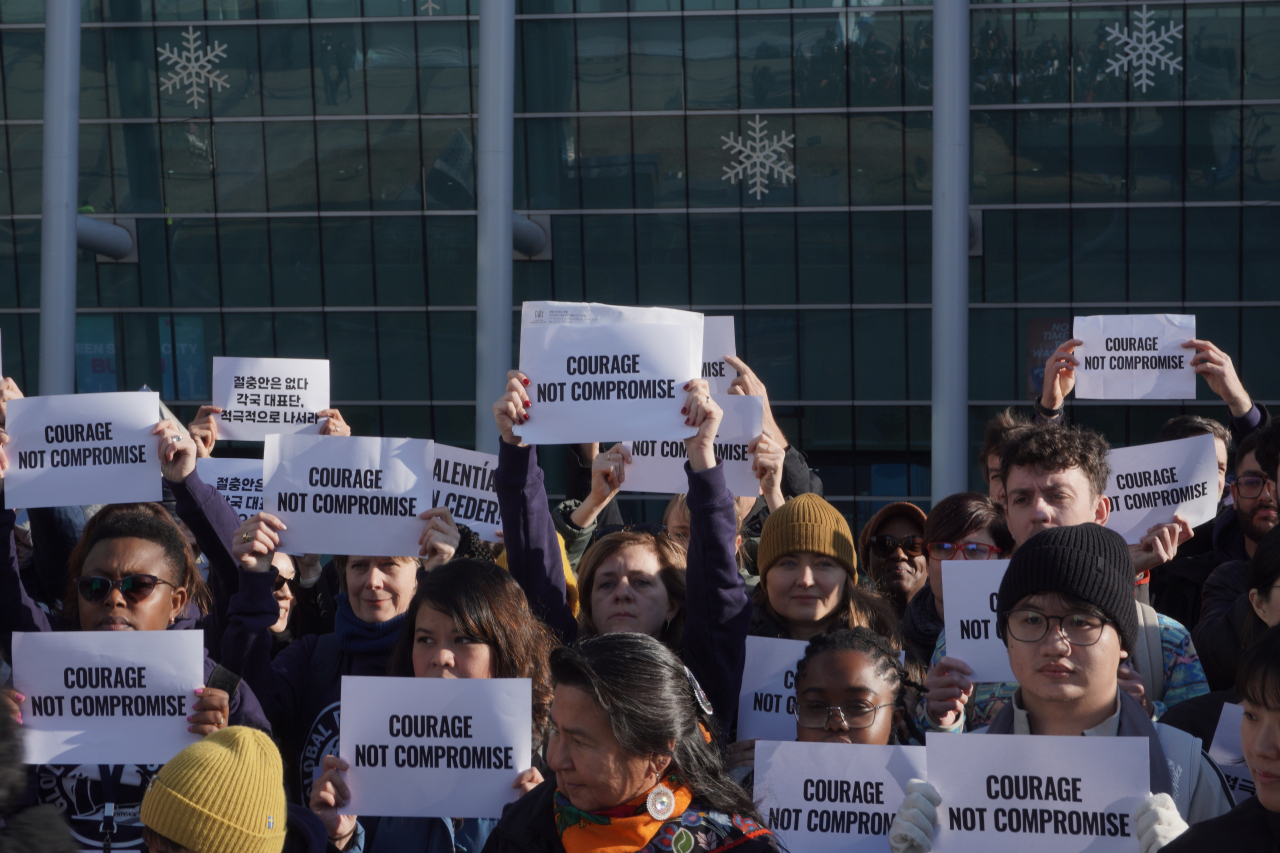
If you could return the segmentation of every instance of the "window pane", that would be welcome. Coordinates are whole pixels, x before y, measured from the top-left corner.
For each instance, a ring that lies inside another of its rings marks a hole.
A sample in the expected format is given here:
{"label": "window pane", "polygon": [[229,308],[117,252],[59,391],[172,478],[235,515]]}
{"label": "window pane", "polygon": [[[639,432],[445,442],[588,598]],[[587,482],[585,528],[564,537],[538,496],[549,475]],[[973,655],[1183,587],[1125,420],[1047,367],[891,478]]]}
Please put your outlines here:
{"label": "window pane", "polygon": [[164,189],[168,210],[176,212],[213,212],[213,192],[212,125],[208,121],[161,125],[161,134],[165,172]]}
{"label": "window pane", "polygon": [[739,69],[743,108],[783,108],[791,106],[792,73],[791,64],[791,28],[789,16],[771,16],[766,18],[740,17],[739,22]]}
{"label": "window pane", "polygon": [[1013,82],[1013,15],[1011,11],[983,10],[971,12],[970,36],[973,47],[970,72],[971,102],[975,104],[1010,103],[1014,101]]}
{"label": "window pane", "polygon": [[[429,314],[431,355],[432,400],[471,400],[475,394],[475,312],[434,312]],[[447,440],[440,436],[439,423],[437,418],[437,440]]]}
{"label": "window pane", "polygon": [[1070,118],[1068,110],[1037,110],[1033,111],[1018,111],[1016,120],[1017,164],[1016,189],[1018,203],[1064,203],[1070,200],[1068,179],[1070,142]]}
{"label": "window pane", "polygon": [[374,260],[378,305],[425,305],[425,280],[423,223],[419,217],[379,217],[373,219]]}
{"label": "window pane", "polygon": [[1189,208],[1185,210],[1186,222],[1185,230],[1186,296],[1187,301],[1220,301],[1240,299],[1240,210],[1236,208]]}
{"label": "window pane", "polygon": [[932,310],[912,310],[906,312],[907,327],[906,350],[908,377],[908,398],[914,400],[929,400],[931,396],[932,352]]}
{"label": "window pane", "polygon": [[428,268],[429,305],[475,305],[476,257],[476,222],[474,217],[432,216],[426,218],[426,249]]}
{"label": "window pane", "polygon": [[1182,198],[1182,111],[1156,108],[1136,108],[1129,111],[1129,197],[1131,201],[1176,201]]}
{"label": "window pane", "polygon": [[750,311],[745,313],[745,322],[743,340],[746,361],[770,390],[771,400],[799,399],[797,320],[797,311]]}
{"label": "window pane", "polygon": [[1275,399],[1280,396],[1280,372],[1275,371],[1275,330],[1280,323],[1280,308],[1251,308],[1242,312],[1242,338],[1240,374],[1243,381],[1253,394],[1266,399]]}
{"label": "window pane", "polygon": [[932,221],[931,214],[925,211],[909,211],[904,214],[906,267],[907,277],[907,301],[915,303],[929,303],[932,298]]}
{"label": "window pane", "polygon": [[579,19],[577,31],[577,75],[579,91],[579,108],[583,110],[630,110],[630,87],[628,63],[627,21],[623,18],[604,19]]}
{"label": "window pane", "polygon": [[[18,305],[16,254],[14,240],[14,223],[10,220],[0,220],[0,307],[10,308]],[[6,346],[0,360],[3,363],[3,357],[9,354]],[[0,345],[2,345],[7,330],[0,336]]]}
{"label": "window pane", "polygon": [[106,81],[104,31],[99,29],[82,28],[81,37],[80,88],[80,119],[107,117],[106,94]]}
{"label": "window pane", "polygon": [[3,51],[5,95],[8,119],[40,119],[43,112],[43,62],[44,40],[42,31],[8,30],[0,33],[0,47]]}
{"label": "window pane", "polygon": [[1178,301],[1182,299],[1182,254],[1181,211],[1177,209],[1138,209],[1129,210],[1129,301]]}
{"label": "window pane", "polygon": [[886,310],[858,310],[853,312],[854,332],[855,397],[860,400],[901,400],[906,398],[906,332],[905,311],[901,309]]}
{"label": "window pane", "polygon": [[1020,398],[1015,359],[1017,337],[1014,320],[1015,312],[1011,309],[970,309],[970,341],[990,341],[990,346],[981,347],[969,346],[969,400],[1003,400]]}
{"label": "window pane", "polygon": [[311,121],[264,122],[267,177],[267,194],[269,209],[273,211],[317,210],[317,194],[315,148],[315,126]]}
{"label": "window pane", "polygon": [[614,215],[582,216],[583,248],[585,295],[587,301],[627,305],[636,305],[634,217]]}
{"label": "window pane", "polygon": [[265,154],[264,149],[263,125],[256,122],[217,123],[213,136],[216,154],[215,185],[218,212],[254,212],[266,210]]}
{"label": "window pane", "polygon": [[226,306],[266,306],[271,304],[271,253],[268,238],[268,219],[223,219],[218,222],[219,251],[221,260],[222,304]]}
{"label": "window pane", "polygon": [[689,238],[691,269],[692,304],[733,304],[743,302],[742,290],[741,229],[740,217],[735,214],[691,214],[689,218]]}
{"label": "window pane", "polygon": [[370,219],[366,217],[350,218],[337,217],[321,219],[321,235],[324,272],[325,304],[329,306],[340,305],[364,305],[373,303],[372,251]]}
{"label": "window pane", "polygon": [[159,130],[157,125],[137,124],[111,124],[110,129],[114,186],[120,213],[162,212],[163,208],[161,181]]}
{"label": "window pane", "polygon": [[1186,114],[1187,137],[1186,144],[1186,179],[1188,200],[1213,200],[1232,201],[1240,199],[1240,169],[1241,145],[1239,108],[1220,109],[1187,109]]}
{"label": "window pane", "polygon": [[933,158],[932,113],[913,112],[905,114],[905,158],[907,170],[905,185],[905,204],[932,204],[932,162]]}
{"label": "window pane", "polygon": [[803,303],[846,303],[851,300],[849,238],[849,216],[845,213],[798,213],[797,217],[799,301]]}
{"label": "window pane", "polygon": [[259,26],[228,26],[224,27],[208,27],[207,32],[210,43],[215,42],[226,46],[225,59],[218,64],[217,69],[226,76],[227,86],[223,87],[211,86],[208,91],[213,115],[257,116],[263,114],[261,95],[262,89],[259,56]]}
{"label": "window pane", "polygon": [[796,133],[794,159],[795,163],[797,202],[803,206],[842,206],[848,204],[848,170],[850,161],[848,149],[848,120],[844,115],[798,115],[794,118]]}
{"label": "window pane", "polygon": [[687,205],[685,147],[685,125],[682,117],[634,116],[631,121],[635,150],[633,157],[635,176],[635,206],[640,208],[663,207],[683,207]]}
{"label": "window pane", "polygon": [[553,289],[555,299],[565,301],[583,301],[583,276],[582,272],[583,254],[581,216],[560,215],[552,217],[552,227],[554,251],[553,258]]}
{"label": "window pane", "polygon": [[[1157,101],[1178,100],[1183,92],[1184,70],[1187,66],[1185,54],[1188,48],[1185,38],[1168,40],[1163,51],[1183,60],[1175,70],[1156,63],[1141,69],[1131,62],[1128,71],[1129,101]],[[1165,28],[1186,24],[1182,8],[1167,6],[1148,11],[1145,7],[1131,7],[1119,12],[1118,17],[1123,27],[1127,11],[1127,31],[1131,36],[1146,27],[1153,36]],[[1182,31],[1184,36],[1190,35],[1185,27]]]}
{"label": "window pane", "polygon": [[742,205],[742,181],[732,183],[726,179],[726,164],[730,159],[723,148],[726,136],[738,134],[739,118],[751,118],[722,115],[718,116],[691,116],[685,119],[686,132],[688,141],[689,203],[690,207],[736,207]]}
{"label": "window pane", "polygon": [[526,111],[533,112],[567,111],[576,109],[574,32],[572,20],[525,20],[517,23],[523,35],[524,80],[524,102]]}
{"label": "window pane", "polygon": [[1186,98],[1198,100],[1228,100],[1241,98],[1241,10],[1239,6],[1217,5],[1213,6],[1188,6],[1186,13],[1187,55]]}
{"label": "window pane", "polygon": [[1127,237],[1127,217],[1125,209],[1072,210],[1072,237],[1074,242],[1072,298],[1077,301],[1121,302],[1126,299]]}
{"label": "window pane", "polygon": [[680,18],[632,18],[630,32],[632,103],[635,110],[684,109],[683,45]]}
{"label": "window pane", "polygon": [[1070,269],[1069,246],[1069,212],[1064,210],[1022,210],[1017,212],[1018,299],[1024,301],[1065,301],[1069,299],[1069,275]]}
{"label": "window pane", "polygon": [[[1242,261],[1243,269],[1243,285],[1242,298],[1246,300],[1271,300],[1275,298],[1275,271],[1280,264],[1280,245],[1274,237],[1280,231],[1280,209],[1269,207],[1246,207],[1241,211],[1243,219]],[[1253,312],[1245,311],[1245,317],[1249,316]]]}
{"label": "window pane", "polygon": [[972,119],[971,140],[972,148],[970,203],[981,204],[1007,204],[1013,202],[1015,161],[1013,149],[1014,143],[1014,121],[1017,113],[1013,111],[980,111],[971,112]]}
{"label": "window pane", "polygon": [[421,165],[419,123],[411,119],[404,121],[368,121],[367,128],[370,150],[369,162],[372,205],[373,210],[422,210],[422,188],[423,174]]}
{"label": "window pane", "polygon": [[684,306],[690,304],[688,227],[686,215],[642,215],[635,218],[637,254],[637,273],[640,305],[667,305]]}
{"label": "window pane", "polygon": [[1116,50],[1115,41],[1107,41],[1107,27],[1124,23],[1124,10],[1119,7],[1087,8],[1072,13],[1073,49],[1076,57],[1083,55],[1083,60],[1073,59],[1074,79],[1073,101],[1078,102],[1121,102],[1126,100],[1126,77],[1122,71],[1119,76],[1108,70],[1109,60]]}
{"label": "window pane", "polygon": [[378,350],[370,344],[379,338],[375,325],[375,313],[326,313],[326,338],[331,377],[331,394],[334,399],[360,400],[377,399],[378,389]]}
{"label": "window pane", "polygon": [[101,304],[107,306],[131,307],[140,305],[139,271],[136,264],[101,264],[98,269]]}
{"label": "window pane", "polygon": [[1244,33],[1244,99],[1280,98],[1280,7],[1270,5],[1248,4],[1245,8]]}
{"label": "window pane", "polygon": [[858,303],[892,303],[905,301],[905,233],[902,213],[893,212],[852,213],[852,236],[853,302]]}
{"label": "window pane", "polygon": [[368,210],[370,206],[370,191],[367,144],[368,138],[365,121],[325,121],[316,123],[316,139],[319,198],[319,210]]}
{"label": "window pane", "polygon": [[41,180],[43,159],[42,127],[38,125],[9,125],[7,129],[9,141],[9,158],[13,197],[13,213],[18,214],[40,214],[42,206],[42,184]]}
{"label": "window pane", "polygon": [[905,85],[904,100],[907,105],[932,105],[933,79],[932,13],[920,13],[907,13],[903,15],[903,60]]}
{"label": "window pane", "polygon": [[261,28],[259,32],[262,68],[262,98],[264,115],[307,115],[315,113],[312,88],[312,62],[309,29],[306,25],[274,25]]}
{"label": "window pane", "polygon": [[[112,188],[108,126],[84,124],[79,128],[79,161],[78,200],[80,213],[113,212],[116,208]],[[0,148],[0,156],[4,155]],[[4,161],[0,161],[1,169]]]}
{"label": "window pane", "polygon": [[[274,315],[275,324],[276,356],[284,358],[328,358],[325,348],[325,328],[324,315],[320,313],[287,313]],[[344,419],[351,423],[353,419],[350,412],[344,412]]]}
{"label": "window pane", "polygon": [[1280,160],[1277,156],[1277,147],[1275,141],[1275,128],[1280,126],[1280,108],[1272,106],[1248,106],[1243,108],[1243,125],[1244,147],[1243,155],[1244,175],[1244,198],[1251,200],[1259,199],[1274,200],[1280,197]]}
{"label": "window pane", "polygon": [[429,378],[430,372],[427,312],[380,312],[377,316],[377,331],[376,335],[381,382],[381,399],[426,400],[431,398]]}
{"label": "window pane", "polygon": [[839,17],[802,16],[794,19],[795,85],[795,105],[801,107],[843,107],[846,103],[846,46]]}
{"label": "window pane", "polygon": [[418,23],[418,58],[421,111],[425,113],[467,113],[471,111],[470,51],[466,24],[462,22],[446,22]]}
{"label": "window pane", "polygon": [[[778,158],[773,167],[754,174],[744,169],[736,175],[738,185],[742,187],[744,205],[753,207],[766,206],[790,207],[795,205],[795,149],[794,116],[786,115],[752,116],[744,114],[739,117],[738,144],[742,146],[755,145],[762,150],[772,149]],[[746,162],[742,157],[743,151],[730,151],[727,156],[722,150],[719,161],[740,165]],[[732,134],[732,123],[727,127]]]}
{"label": "window pane", "polygon": [[799,311],[800,400],[849,400],[853,398],[852,376],[851,319],[850,311],[824,311]]}
{"label": "window pane", "polygon": [[413,28],[397,23],[366,24],[364,30],[366,53],[364,60],[367,78],[368,98],[368,113],[373,114],[391,114],[414,113],[418,111],[416,48]]}
{"label": "window pane", "polygon": [[555,208],[577,209],[580,205],[578,183],[576,123],[573,119],[534,119],[524,121],[527,150],[529,197],[529,206],[534,209]]}
{"label": "window pane", "polygon": [[215,307],[220,304],[215,221],[210,219],[173,219],[168,229],[171,282],[174,305],[184,307]]}
{"label": "window pane", "polygon": [[685,50],[687,79],[686,109],[735,109],[738,105],[738,74],[736,22],[732,17],[720,18],[685,18]]}
{"label": "window pane", "polygon": [[1016,43],[1015,77],[1017,82],[1016,100],[1021,103],[1064,103],[1070,100],[1070,28],[1069,11],[1034,10],[1017,12],[1015,25]]}
{"label": "window pane", "polygon": [[[422,166],[426,168],[425,183],[427,195],[426,209],[475,209],[475,190],[473,132],[473,123],[469,118],[449,119],[423,120],[420,125],[422,137]],[[408,162],[406,154],[405,170],[399,173],[404,181],[408,181],[410,176],[407,170]],[[407,183],[401,193],[409,193]]]}
{"label": "window pane", "polygon": [[633,177],[631,165],[631,130],[629,118],[579,118],[579,152],[582,180],[582,208],[633,208]]}
{"label": "window pane", "polygon": [[327,24],[313,27],[312,32],[316,96],[315,101],[317,114],[367,114],[364,93],[364,72],[359,60],[363,51],[361,27],[353,24]]}
{"label": "window pane", "polygon": [[1123,201],[1125,197],[1125,185],[1126,109],[1070,110],[1072,123],[1072,197],[1075,202],[1094,202]]}
{"label": "window pane", "polygon": [[269,224],[274,301],[277,306],[319,306],[323,304],[321,293],[322,271],[320,221],[314,218],[270,219]]}
{"label": "window pane", "polygon": [[[205,29],[187,26],[182,28],[161,27],[156,29],[157,63],[159,70],[159,99],[160,115],[167,118],[207,118],[211,113],[209,89],[220,87],[201,85],[175,69],[181,55],[188,51],[217,50]],[[222,74],[220,61],[214,74]],[[194,28],[194,35],[187,34]]]}
{"label": "window pane", "polygon": [[794,213],[752,214],[743,217],[744,261],[746,302],[756,304],[790,304],[796,302],[796,242]]}

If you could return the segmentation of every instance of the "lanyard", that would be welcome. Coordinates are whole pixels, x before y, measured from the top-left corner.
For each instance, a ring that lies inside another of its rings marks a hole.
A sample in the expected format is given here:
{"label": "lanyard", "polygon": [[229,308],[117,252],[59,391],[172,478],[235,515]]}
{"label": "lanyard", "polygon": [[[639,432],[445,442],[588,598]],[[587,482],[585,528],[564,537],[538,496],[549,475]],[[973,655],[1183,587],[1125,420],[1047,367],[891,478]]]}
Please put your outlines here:
{"label": "lanyard", "polygon": [[114,812],[117,786],[121,783],[125,765],[99,765],[100,780],[102,785],[105,801],[103,809],[103,820],[100,826],[100,832],[104,833],[103,844],[103,853],[111,853],[112,845],[111,841],[112,835],[116,830]]}

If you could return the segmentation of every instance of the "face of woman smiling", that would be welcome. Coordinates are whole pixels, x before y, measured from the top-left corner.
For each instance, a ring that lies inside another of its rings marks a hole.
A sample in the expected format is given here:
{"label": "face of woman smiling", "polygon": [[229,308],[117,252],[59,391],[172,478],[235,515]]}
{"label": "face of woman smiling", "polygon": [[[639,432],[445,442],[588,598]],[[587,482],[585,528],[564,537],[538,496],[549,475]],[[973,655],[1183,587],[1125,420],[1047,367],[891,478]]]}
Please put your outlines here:
{"label": "face of woman smiling", "polygon": [[809,552],[782,555],[768,570],[764,581],[770,606],[787,624],[793,639],[806,639],[818,630],[823,622],[835,613],[842,600],[844,585],[848,578],[846,571],[838,561],[828,556]]}

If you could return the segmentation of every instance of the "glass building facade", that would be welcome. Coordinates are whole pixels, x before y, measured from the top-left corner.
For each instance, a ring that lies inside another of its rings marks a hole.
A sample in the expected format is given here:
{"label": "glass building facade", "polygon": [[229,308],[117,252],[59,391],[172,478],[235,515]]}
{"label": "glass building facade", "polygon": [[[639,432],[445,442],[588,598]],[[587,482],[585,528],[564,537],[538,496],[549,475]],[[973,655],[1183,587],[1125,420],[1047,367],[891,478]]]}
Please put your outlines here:
{"label": "glass building facade", "polygon": [[[551,258],[515,261],[515,297],[667,305],[736,317],[740,353],[765,381],[785,432],[808,452],[832,499],[857,523],[890,498],[929,501],[933,20],[929,3],[751,0],[522,0],[517,21],[516,209],[551,218]],[[80,391],[153,388],[184,418],[208,397],[209,359],[218,354],[331,358],[333,398],[359,434],[413,435],[469,447],[474,430],[476,2],[465,0],[83,0],[80,211],[133,219],[140,247],[137,263],[114,263],[81,251],[78,270],[77,384]],[[1145,2],[971,3],[972,201],[975,228],[970,260],[970,443],[996,408],[1029,401],[1045,358],[1076,313],[1194,312],[1200,333],[1231,354],[1256,400],[1280,400],[1280,375],[1266,360],[1278,341],[1280,245],[1280,2]],[[0,6],[0,319],[4,371],[31,393],[37,389],[43,45],[43,0],[3,0]],[[1196,406],[1074,404],[1071,415],[1122,444],[1149,442],[1162,420],[1181,410],[1226,415],[1202,381]],[[1149,74],[1113,70],[1126,33],[1156,38]]]}

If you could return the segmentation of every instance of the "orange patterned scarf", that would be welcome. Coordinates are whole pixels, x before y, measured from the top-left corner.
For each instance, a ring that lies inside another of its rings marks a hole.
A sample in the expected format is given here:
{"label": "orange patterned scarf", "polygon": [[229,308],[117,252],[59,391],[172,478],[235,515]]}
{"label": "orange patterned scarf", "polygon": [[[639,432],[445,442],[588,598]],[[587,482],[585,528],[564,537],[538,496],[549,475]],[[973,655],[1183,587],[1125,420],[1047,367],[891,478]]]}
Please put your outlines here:
{"label": "orange patterned scarf", "polygon": [[[554,805],[556,826],[566,853],[634,853],[644,847],[661,829],[665,821],[655,819],[648,812],[646,802],[651,788],[640,795],[616,807],[599,812],[589,813],[576,808],[563,793],[557,790],[554,796]],[[693,791],[673,776],[668,776],[664,782],[675,794],[675,806],[672,816],[678,816],[688,809],[693,799]]]}

